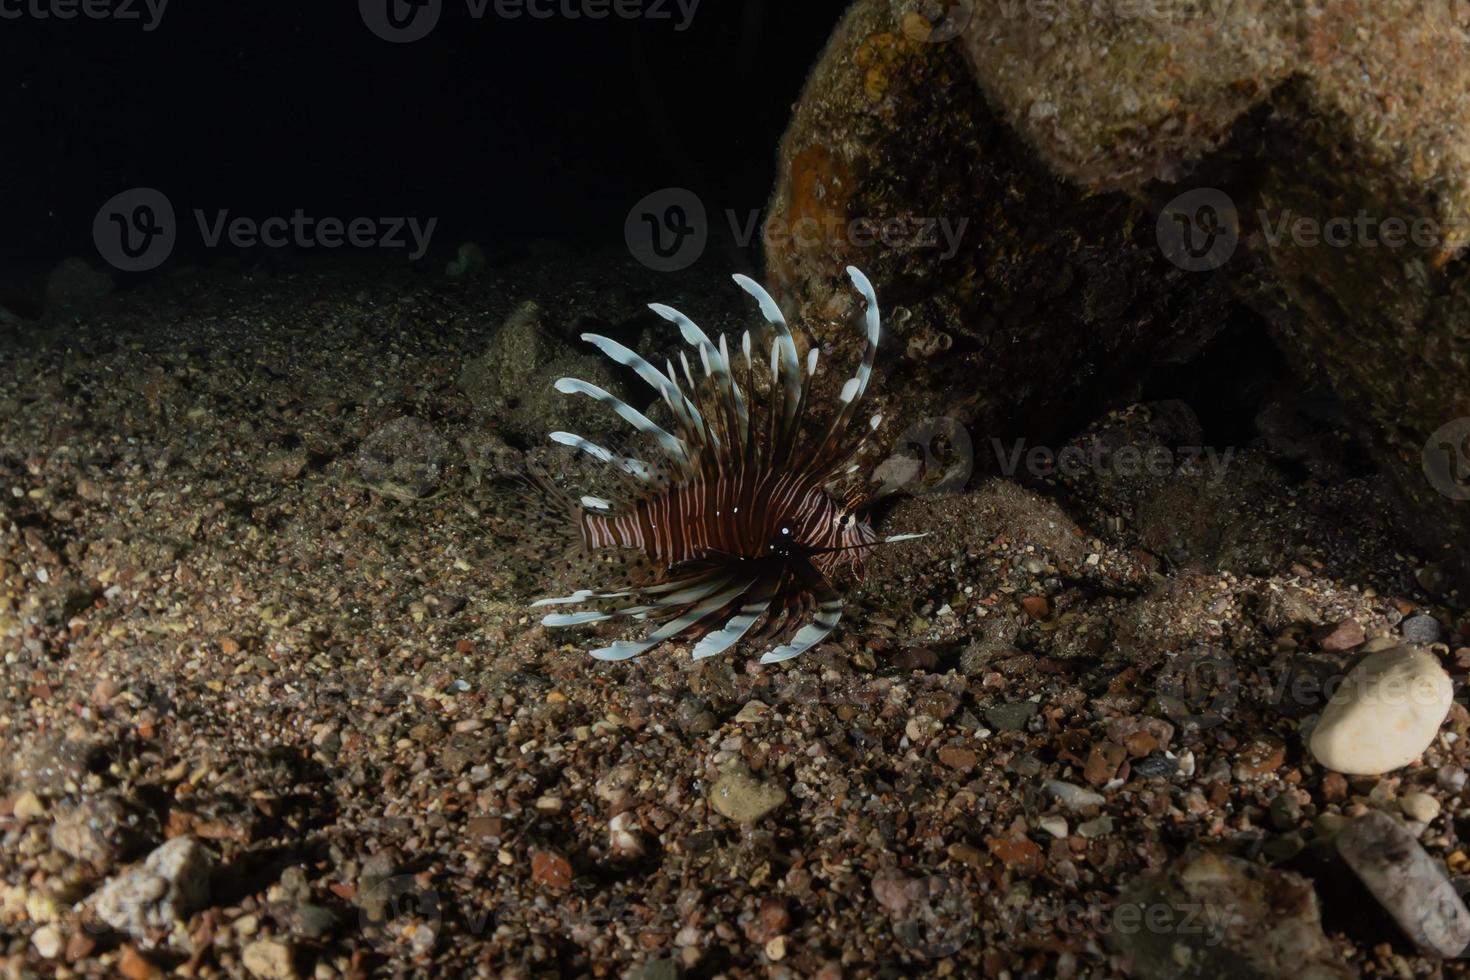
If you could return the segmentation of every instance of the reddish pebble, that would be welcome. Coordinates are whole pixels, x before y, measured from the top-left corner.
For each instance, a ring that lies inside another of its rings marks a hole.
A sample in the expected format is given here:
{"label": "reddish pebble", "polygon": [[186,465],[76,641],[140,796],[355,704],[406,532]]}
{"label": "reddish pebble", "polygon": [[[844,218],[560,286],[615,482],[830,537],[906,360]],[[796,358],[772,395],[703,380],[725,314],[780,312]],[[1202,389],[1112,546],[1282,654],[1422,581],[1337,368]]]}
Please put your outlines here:
{"label": "reddish pebble", "polygon": [[133,946],[126,944],[122,946],[118,965],[119,971],[130,980],[151,980],[162,975],[161,970],[152,962],[136,950]]}
{"label": "reddish pebble", "polygon": [[1032,618],[1039,621],[1047,618],[1050,614],[1050,603],[1046,596],[1028,596],[1022,599],[1022,607]]}
{"label": "reddish pebble", "polygon": [[543,886],[556,889],[565,889],[570,887],[572,880],[572,869],[566,858],[553,852],[545,851],[538,851],[532,854],[532,874],[535,881]]}
{"label": "reddish pebble", "polygon": [[893,656],[892,663],[902,669],[932,671],[938,667],[939,661],[938,655],[931,649],[924,647],[910,647],[902,650]]}
{"label": "reddish pebble", "polygon": [[1354,618],[1346,618],[1335,624],[1327,626],[1317,631],[1316,638],[1322,650],[1332,652],[1341,652],[1350,650],[1362,644],[1366,638],[1364,628]]}
{"label": "reddish pebble", "polygon": [[1152,753],[1159,745],[1158,739],[1152,734],[1146,731],[1136,731],[1126,737],[1124,744],[1129,755],[1135,758],[1142,758]]}
{"label": "reddish pebble", "polygon": [[745,928],[746,936],[753,942],[764,943],[784,933],[790,926],[791,918],[783,902],[774,898],[767,898],[762,903],[756,916],[746,923]]}
{"label": "reddish pebble", "polygon": [[1008,866],[1027,874],[1039,873],[1045,867],[1045,858],[1039,846],[1027,837],[1009,839],[990,838],[986,844],[992,854]]}
{"label": "reddish pebble", "polygon": [[937,754],[940,762],[950,768],[962,771],[968,771],[974,768],[978,761],[978,756],[973,750],[952,746],[946,746],[938,750]]}
{"label": "reddish pebble", "polygon": [[1127,751],[1121,746],[1111,743],[1100,742],[1093,745],[1084,768],[1084,776],[1093,786],[1103,786],[1115,776],[1127,755]]}
{"label": "reddish pebble", "polygon": [[1236,779],[1246,780],[1260,777],[1274,772],[1285,763],[1285,746],[1281,740],[1270,736],[1260,736],[1249,740],[1237,756],[1235,768]]}

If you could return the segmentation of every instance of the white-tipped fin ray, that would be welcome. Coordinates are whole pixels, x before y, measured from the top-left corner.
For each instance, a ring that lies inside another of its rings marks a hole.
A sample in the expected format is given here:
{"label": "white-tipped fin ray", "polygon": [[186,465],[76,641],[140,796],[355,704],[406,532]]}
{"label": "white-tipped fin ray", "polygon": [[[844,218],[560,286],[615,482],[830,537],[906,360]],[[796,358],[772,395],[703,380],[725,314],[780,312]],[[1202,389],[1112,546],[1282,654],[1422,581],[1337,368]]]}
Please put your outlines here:
{"label": "white-tipped fin ray", "polygon": [[551,441],[577,449],[602,462],[615,465],[636,479],[647,481],[652,478],[652,471],[648,464],[636,459],[620,456],[601,446],[597,445],[574,433],[562,431],[555,431],[549,434]]}
{"label": "white-tipped fin ray", "polygon": [[[633,658],[685,631],[741,595],[754,583],[755,579],[745,579],[704,599],[688,612],[670,621],[640,641],[618,641],[611,645],[591,651],[593,657],[600,660],[617,661]],[[730,581],[726,578],[721,584]]]}
{"label": "white-tipped fin ray", "polygon": [[802,383],[801,366],[795,343],[788,324],[778,305],[765,289],[747,276],[737,274],[732,277],[736,284],[756,300],[764,317],[774,330],[776,350],[773,350],[772,367],[773,381],[780,380],[785,390],[785,398],[782,422],[782,439],[786,437],[795,421],[799,406]]}
{"label": "white-tipped fin ray", "polygon": [[688,459],[688,453],[684,443],[651,421],[644,415],[600,387],[576,378],[564,377],[555,382],[556,389],[563,393],[581,393],[607,405],[637,430],[655,439],[669,456],[682,461]]}
{"label": "white-tipped fin ray", "polygon": [[840,599],[834,596],[826,599],[821,603],[814,621],[798,630],[790,643],[776,648],[763,655],[760,662],[764,664],[778,663],[794,658],[821,641],[836,627],[841,617],[842,604]]}
{"label": "white-tipped fin ray", "polygon": [[727,621],[721,630],[708,634],[697,643],[692,654],[692,659],[697,660],[720,654],[737,642],[750,630],[770,606],[775,590],[775,583],[770,583],[761,589],[757,596],[741,608],[738,614]]}

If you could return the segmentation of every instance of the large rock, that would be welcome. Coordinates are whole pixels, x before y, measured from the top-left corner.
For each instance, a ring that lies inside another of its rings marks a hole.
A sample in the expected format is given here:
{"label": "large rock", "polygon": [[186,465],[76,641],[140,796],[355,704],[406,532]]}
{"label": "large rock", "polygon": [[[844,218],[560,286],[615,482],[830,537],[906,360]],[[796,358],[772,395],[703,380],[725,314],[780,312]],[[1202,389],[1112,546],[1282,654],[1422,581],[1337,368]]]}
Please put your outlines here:
{"label": "large rock", "polygon": [[1236,258],[1223,249],[1213,264],[1274,324],[1277,337],[1303,373],[1325,378],[1347,405],[1400,492],[1432,557],[1452,558],[1470,583],[1470,320],[1470,267],[1462,260],[1470,226],[1470,60],[1465,57],[1470,7],[1432,0],[1322,0],[1146,5],[1021,3],[1017,0],[969,17],[960,42],[992,103],[1054,169],[1090,191],[1123,190],[1156,204],[1187,193],[1166,219],[1202,220],[1202,185],[1223,191],[1210,220],[1241,245]]}
{"label": "large rock", "polygon": [[[854,307],[836,280],[845,261],[865,266],[891,308],[893,327],[909,357],[906,411],[952,414],[994,429],[1018,420],[1031,435],[1085,417],[1088,396],[1136,377],[1161,345],[1166,357],[1191,350],[1216,330],[1229,310],[1216,291],[1225,283],[1265,317],[1300,374],[1327,382],[1348,407],[1381,465],[1390,474],[1426,551],[1470,577],[1470,267],[1461,259],[1470,225],[1470,77],[1464,5],[1426,0],[1241,0],[1231,3],[1105,4],[1012,0],[988,4],[926,0],[858,0],[835,33],[807,85],[782,146],[767,246],[769,272],[789,310],[805,318],[819,341],[853,343],[837,325]],[[972,220],[952,256],[900,231],[915,216]],[[850,223],[864,218],[899,231],[876,247]]]}
{"label": "large rock", "polygon": [[889,437],[925,416],[952,416],[970,427],[977,446],[992,436],[1054,436],[1097,413],[1106,398],[1159,362],[1182,358],[1223,327],[1232,309],[1227,290],[1205,281],[1183,289],[1187,274],[1167,261],[1155,245],[1152,217],[1144,206],[1121,193],[1093,194],[1056,178],[992,111],[957,45],[927,44],[897,24],[890,0],[862,0],[841,23],[818,62],[780,146],[779,179],[768,210],[764,239],[769,286],[795,325],[834,357],[826,381],[835,385],[862,351],[858,315],[863,305],[842,274],[847,263],[861,267],[877,285],[886,331],[872,410],[883,410]]}
{"label": "large rock", "polygon": [[95,902],[95,912],[108,925],[139,940],[146,939],[152,930],[166,931],[208,903],[211,859],[208,853],[193,837],[181,836],[169,841],[150,853],[143,863],[108,881],[98,892]]}
{"label": "large rock", "polygon": [[1370,653],[1347,674],[1322,713],[1308,743],[1313,756],[1327,768],[1353,775],[1380,775],[1407,765],[1425,751],[1433,742],[1453,702],[1453,681],[1433,654],[1419,647],[1404,646]]}
{"label": "large rock", "polygon": [[[464,365],[459,383],[477,412],[498,422],[502,430],[530,445],[545,445],[549,431],[564,430],[584,435],[608,431],[621,425],[611,411],[587,396],[557,392],[553,386],[558,378],[569,376],[590,382],[625,400],[631,396],[620,379],[612,373],[610,361],[600,355],[573,350],[543,327],[543,308],[531,300],[520,305],[497,330],[484,354]],[[652,395],[640,390],[637,395],[645,404]]]}
{"label": "large rock", "polygon": [[1121,890],[1107,939],[1123,957],[1130,975],[1151,980],[1223,977],[1291,978],[1295,980],[1345,980],[1355,974],[1339,961],[1322,931],[1316,897],[1310,882],[1296,875],[1261,867],[1237,858],[1205,853],[1181,859],[1164,870],[1137,878]]}
{"label": "large rock", "polygon": [[1338,852],[1382,906],[1390,913],[1406,934],[1425,954],[1441,957],[1459,957],[1470,945],[1470,913],[1440,864],[1420,846],[1414,834],[1393,817],[1381,811],[1371,811],[1354,820],[1333,839]]}

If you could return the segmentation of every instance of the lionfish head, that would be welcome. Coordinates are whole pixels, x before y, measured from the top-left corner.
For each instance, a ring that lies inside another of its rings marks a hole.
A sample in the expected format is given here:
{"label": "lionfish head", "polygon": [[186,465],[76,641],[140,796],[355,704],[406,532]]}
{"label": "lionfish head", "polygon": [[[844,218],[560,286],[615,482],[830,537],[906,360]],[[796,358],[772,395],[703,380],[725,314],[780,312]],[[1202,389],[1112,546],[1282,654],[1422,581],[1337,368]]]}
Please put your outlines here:
{"label": "lionfish head", "polygon": [[871,377],[882,328],[877,299],[869,280],[853,266],[846,271],[865,302],[866,346],[860,364],[825,413],[812,405],[819,351],[813,346],[803,364],[788,325],[772,296],[750,278],[736,274],[734,281],[757,301],[771,333],[768,384],[764,359],[755,359],[750,331],[742,335],[738,357],[732,357],[724,335],[713,341],[692,320],[670,307],[654,303],[649,309],[678,328],[700,370],[693,369],[687,352],[661,369],[610,338],[585,333],[582,338],[653,387],[674,421],[670,431],[603,389],[573,377],[556,381],[559,392],[585,395],[603,403],[655,446],[657,462],[622,455],[570,432],[552,432],[549,438],[606,464],[619,481],[610,491],[571,502],[568,510],[586,551],[632,550],[654,571],[650,580],[538,600],[533,606],[585,606],[581,611],[548,614],[541,622],[548,627],[565,627],[625,618],[647,620],[656,625],[642,640],[622,640],[591,652],[601,660],[632,659],[668,640],[696,639],[695,659],[720,654],[747,636],[778,643],[761,657],[764,664],[791,659],[818,643],[837,626],[843,605],[836,583],[861,572],[863,561],[878,545],[923,536],[896,535],[880,539],[867,517],[861,490],[838,491],[857,469],[853,459],[881,420],[857,421],[857,410]]}

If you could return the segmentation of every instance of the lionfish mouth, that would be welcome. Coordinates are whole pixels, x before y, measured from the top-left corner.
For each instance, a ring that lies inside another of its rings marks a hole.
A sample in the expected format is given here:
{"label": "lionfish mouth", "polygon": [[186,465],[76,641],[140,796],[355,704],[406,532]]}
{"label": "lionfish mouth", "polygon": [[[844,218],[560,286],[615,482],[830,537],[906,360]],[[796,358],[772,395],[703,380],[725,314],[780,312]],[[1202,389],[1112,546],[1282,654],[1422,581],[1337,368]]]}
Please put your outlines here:
{"label": "lionfish mouth", "polygon": [[852,461],[881,418],[854,425],[858,406],[869,383],[882,330],[877,299],[869,280],[853,266],[846,271],[865,302],[866,348],[856,374],[844,383],[825,425],[810,421],[812,387],[819,351],[810,349],[804,369],[789,327],[773,298],[751,278],[736,274],[734,281],[757,301],[771,332],[769,386],[757,386],[750,331],[743,333],[739,361],[732,360],[724,335],[714,342],[689,318],[668,306],[653,303],[649,309],[675,325],[696,354],[703,374],[698,377],[685,353],[678,355],[686,392],[671,360],[662,371],[622,344],[595,334],[581,336],[617,363],[633,371],[656,391],[674,420],[672,433],[598,386],[570,377],[554,383],[559,392],[586,395],[604,404],[656,446],[662,458],[657,464],[621,455],[570,432],[551,432],[551,440],[587,454],[615,471],[621,486],[604,496],[584,496],[571,507],[587,550],[623,549],[638,552],[655,571],[651,581],[622,583],[609,591],[579,590],[568,596],[539,599],[532,606],[586,605],[592,609],[544,616],[546,627],[568,627],[624,618],[650,621],[657,626],[640,641],[623,640],[590,652],[600,660],[626,660],[668,641],[697,638],[695,660],[723,653],[748,635],[780,643],[761,657],[762,664],[790,660],[823,640],[839,623],[843,604],[834,582],[844,570],[860,575],[863,560],[877,545],[923,537],[909,533],[880,539],[862,512],[863,502],[855,493],[839,494],[836,488],[858,469]]}

